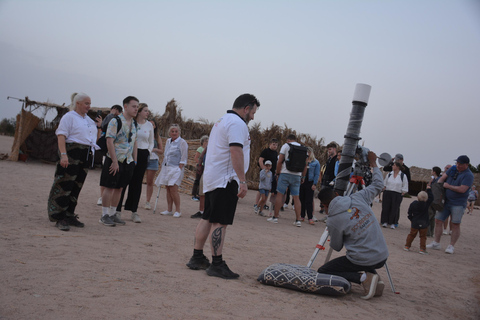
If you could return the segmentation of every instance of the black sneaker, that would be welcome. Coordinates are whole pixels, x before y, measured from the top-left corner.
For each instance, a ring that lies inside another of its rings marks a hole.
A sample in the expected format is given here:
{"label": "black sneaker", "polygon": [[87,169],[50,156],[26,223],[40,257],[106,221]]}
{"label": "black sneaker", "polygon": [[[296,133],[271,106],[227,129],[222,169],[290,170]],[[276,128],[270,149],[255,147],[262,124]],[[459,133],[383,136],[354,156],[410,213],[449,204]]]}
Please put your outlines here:
{"label": "black sneaker", "polygon": [[70,230],[70,226],[66,220],[67,219],[57,220],[55,227],[62,231],[68,231]]}
{"label": "black sneaker", "polygon": [[207,269],[210,265],[208,258],[204,255],[203,254],[201,258],[195,258],[193,255],[190,260],[186,265],[188,265],[186,266],[193,270],[203,270]]}
{"label": "black sneaker", "polygon": [[69,226],[73,226],[77,227],[82,228],[86,225],[78,220],[78,215],[73,215],[75,216],[67,216],[65,219]]}
{"label": "black sneaker", "polygon": [[101,223],[106,226],[110,226],[112,227],[116,226],[115,222],[113,221],[109,215],[103,215],[99,221]]}
{"label": "black sneaker", "polygon": [[192,215],[191,214],[191,218],[202,218],[203,214],[199,211],[198,212]]}
{"label": "black sneaker", "polygon": [[224,261],[222,261],[222,264],[218,266],[214,266],[212,263],[206,270],[206,271],[209,276],[213,276],[218,277],[225,279],[237,279],[239,276],[239,274],[232,272]]}
{"label": "black sneaker", "polygon": [[264,209],[267,210],[269,210],[269,206],[268,205],[264,205]]}

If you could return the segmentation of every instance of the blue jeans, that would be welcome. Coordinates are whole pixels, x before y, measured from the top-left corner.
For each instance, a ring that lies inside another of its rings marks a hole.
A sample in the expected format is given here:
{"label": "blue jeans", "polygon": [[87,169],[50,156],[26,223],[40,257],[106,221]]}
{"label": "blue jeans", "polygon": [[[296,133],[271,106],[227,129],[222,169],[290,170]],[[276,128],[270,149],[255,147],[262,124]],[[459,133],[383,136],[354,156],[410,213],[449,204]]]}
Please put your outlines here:
{"label": "blue jeans", "polygon": [[443,211],[436,212],[435,219],[439,220],[444,221],[451,215],[451,222],[456,224],[460,224],[466,207],[464,206],[458,206],[448,205],[449,204],[445,205]]}
{"label": "blue jeans", "polygon": [[318,273],[322,273],[332,275],[336,275],[342,277],[351,282],[359,284],[361,283],[360,279],[361,275],[360,271],[376,274],[376,270],[384,266],[386,260],[371,266],[363,266],[355,264],[348,260],[346,256],[342,256],[335,259],[331,260],[322,266],[318,269]]}

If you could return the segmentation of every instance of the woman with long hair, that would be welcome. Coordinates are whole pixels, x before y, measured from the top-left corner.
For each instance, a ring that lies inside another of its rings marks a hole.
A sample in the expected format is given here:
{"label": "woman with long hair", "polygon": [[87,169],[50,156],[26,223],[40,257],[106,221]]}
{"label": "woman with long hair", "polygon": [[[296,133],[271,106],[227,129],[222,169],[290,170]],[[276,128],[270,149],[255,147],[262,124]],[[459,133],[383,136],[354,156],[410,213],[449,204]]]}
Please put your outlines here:
{"label": "woman with long hair", "polygon": [[154,181],[155,175],[158,170],[159,166],[159,156],[163,151],[163,146],[162,141],[159,135],[157,125],[155,120],[149,120],[154,129],[154,147],[150,154],[146,171],[147,173],[147,181],[146,200],[145,209],[151,210],[151,206],[150,202],[153,192]]}
{"label": "woman with long hair", "polygon": [[[124,209],[132,212],[131,216],[131,220],[136,223],[140,223],[141,220],[137,212],[139,201],[141,196],[143,180],[148,163],[148,158],[152,151],[154,146],[154,129],[152,124],[147,119],[150,114],[147,103],[140,103],[136,118],[137,132],[137,162],[131,179],[128,186],[128,195],[125,204]],[[117,217],[120,216],[121,209],[125,192],[125,187],[122,191],[122,195],[117,207]],[[123,223],[116,223],[119,224],[125,224],[124,220]]]}
{"label": "woman with long hair", "polygon": [[63,231],[69,231],[71,226],[80,227],[84,227],[84,223],[79,221],[75,211],[79,195],[88,172],[88,168],[92,164],[94,152],[98,147],[96,144],[98,129],[102,121],[101,117],[97,117],[96,124],[87,114],[91,106],[91,100],[89,96],[84,93],[75,93],[71,95],[72,106],[73,110],[70,111],[63,116],[56,131],[60,156],[60,160],[57,164],[53,183],[48,200],[48,212],[49,220],[56,223],[56,227]]}
{"label": "woman with long hair", "polygon": [[[184,166],[186,165],[188,156],[188,144],[184,139],[180,137],[181,131],[180,127],[176,124],[172,124],[168,131],[170,137],[167,141],[165,146],[164,159],[163,159],[161,171],[156,181],[156,185],[162,185],[166,186],[167,210],[160,213],[163,215],[173,215],[173,217],[178,218],[181,216],[180,201],[180,197],[178,192],[178,188],[182,181],[184,173]],[[173,204],[175,204],[176,211],[173,214]]]}
{"label": "woman with long hair", "polygon": [[300,189],[300,195],[299,195],[301,206],[301,221],[304,221],[306,214],[308,218],[309,224],[314,225],[313,216],[313,204],[314,192],[319,179],[320,173],[320,165],[318,160],[316,159],[312,148],[308,147],[307,169],[307,173],[303,183],[301,184]]}

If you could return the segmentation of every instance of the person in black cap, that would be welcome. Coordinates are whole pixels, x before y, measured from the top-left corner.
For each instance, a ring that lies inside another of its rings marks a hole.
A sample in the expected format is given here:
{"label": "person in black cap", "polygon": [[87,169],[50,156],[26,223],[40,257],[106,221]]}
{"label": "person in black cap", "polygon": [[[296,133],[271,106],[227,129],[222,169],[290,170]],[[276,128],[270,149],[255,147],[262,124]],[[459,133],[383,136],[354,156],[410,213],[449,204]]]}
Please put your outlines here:
{"label": "person in black cap", "polygon": [[443,211],[436,213],[435,240],[426,247],[430,249],[441,250],[440,240],[442,235],[442,225],[446,218],[451,215],[451,220],[452,224],[451,229],[452,233],[450,243],[445,252],[450,254],[454,254],[454,246],[460,236],[460,225],[467,203],[469,191],[473,184],[474,178],[473,174],[469,168],[470,159],[465,155],[461,155],[456,160],[456,166],[452,166],[438,181],[438,183],[446,182],[443,185],[445,189],[445,202]]}

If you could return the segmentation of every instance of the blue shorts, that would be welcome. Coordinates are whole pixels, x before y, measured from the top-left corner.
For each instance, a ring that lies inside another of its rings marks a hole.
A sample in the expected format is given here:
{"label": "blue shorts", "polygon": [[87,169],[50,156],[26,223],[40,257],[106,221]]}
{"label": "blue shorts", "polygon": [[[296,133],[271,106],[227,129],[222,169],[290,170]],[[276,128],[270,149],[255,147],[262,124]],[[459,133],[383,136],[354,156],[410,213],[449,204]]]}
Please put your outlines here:
{"label": "blue shorts", "polygon": [[147,170],[151,170],[158,171],[159,166],[158,159],[149,159],[148,162],[146,171]]}
{"label": "blue shorts", "polygon": [[466,207],[464,206],[457,206],[445,205],[443,211],[436,212],[435,219],[439,220],[444,221],[451,215],[451,222],[456,224],[460,224]]}
{"label": "blue shorts", "polygon": [[265,194],[266,196],[267,198],[270,192],[269,190],[263,189],[259,189],[260,194]]}
{"label": "blue shorts", "polygon": [[301,181],[301,177],[300,175],[296,175],[285,173],[281,173],[279,176],[277,184],[277,192],[282,193],[280,194],[285,194],[288,187],[290,190],[290,195],[293,196],[298,196],[299,194],[300,187]]}

